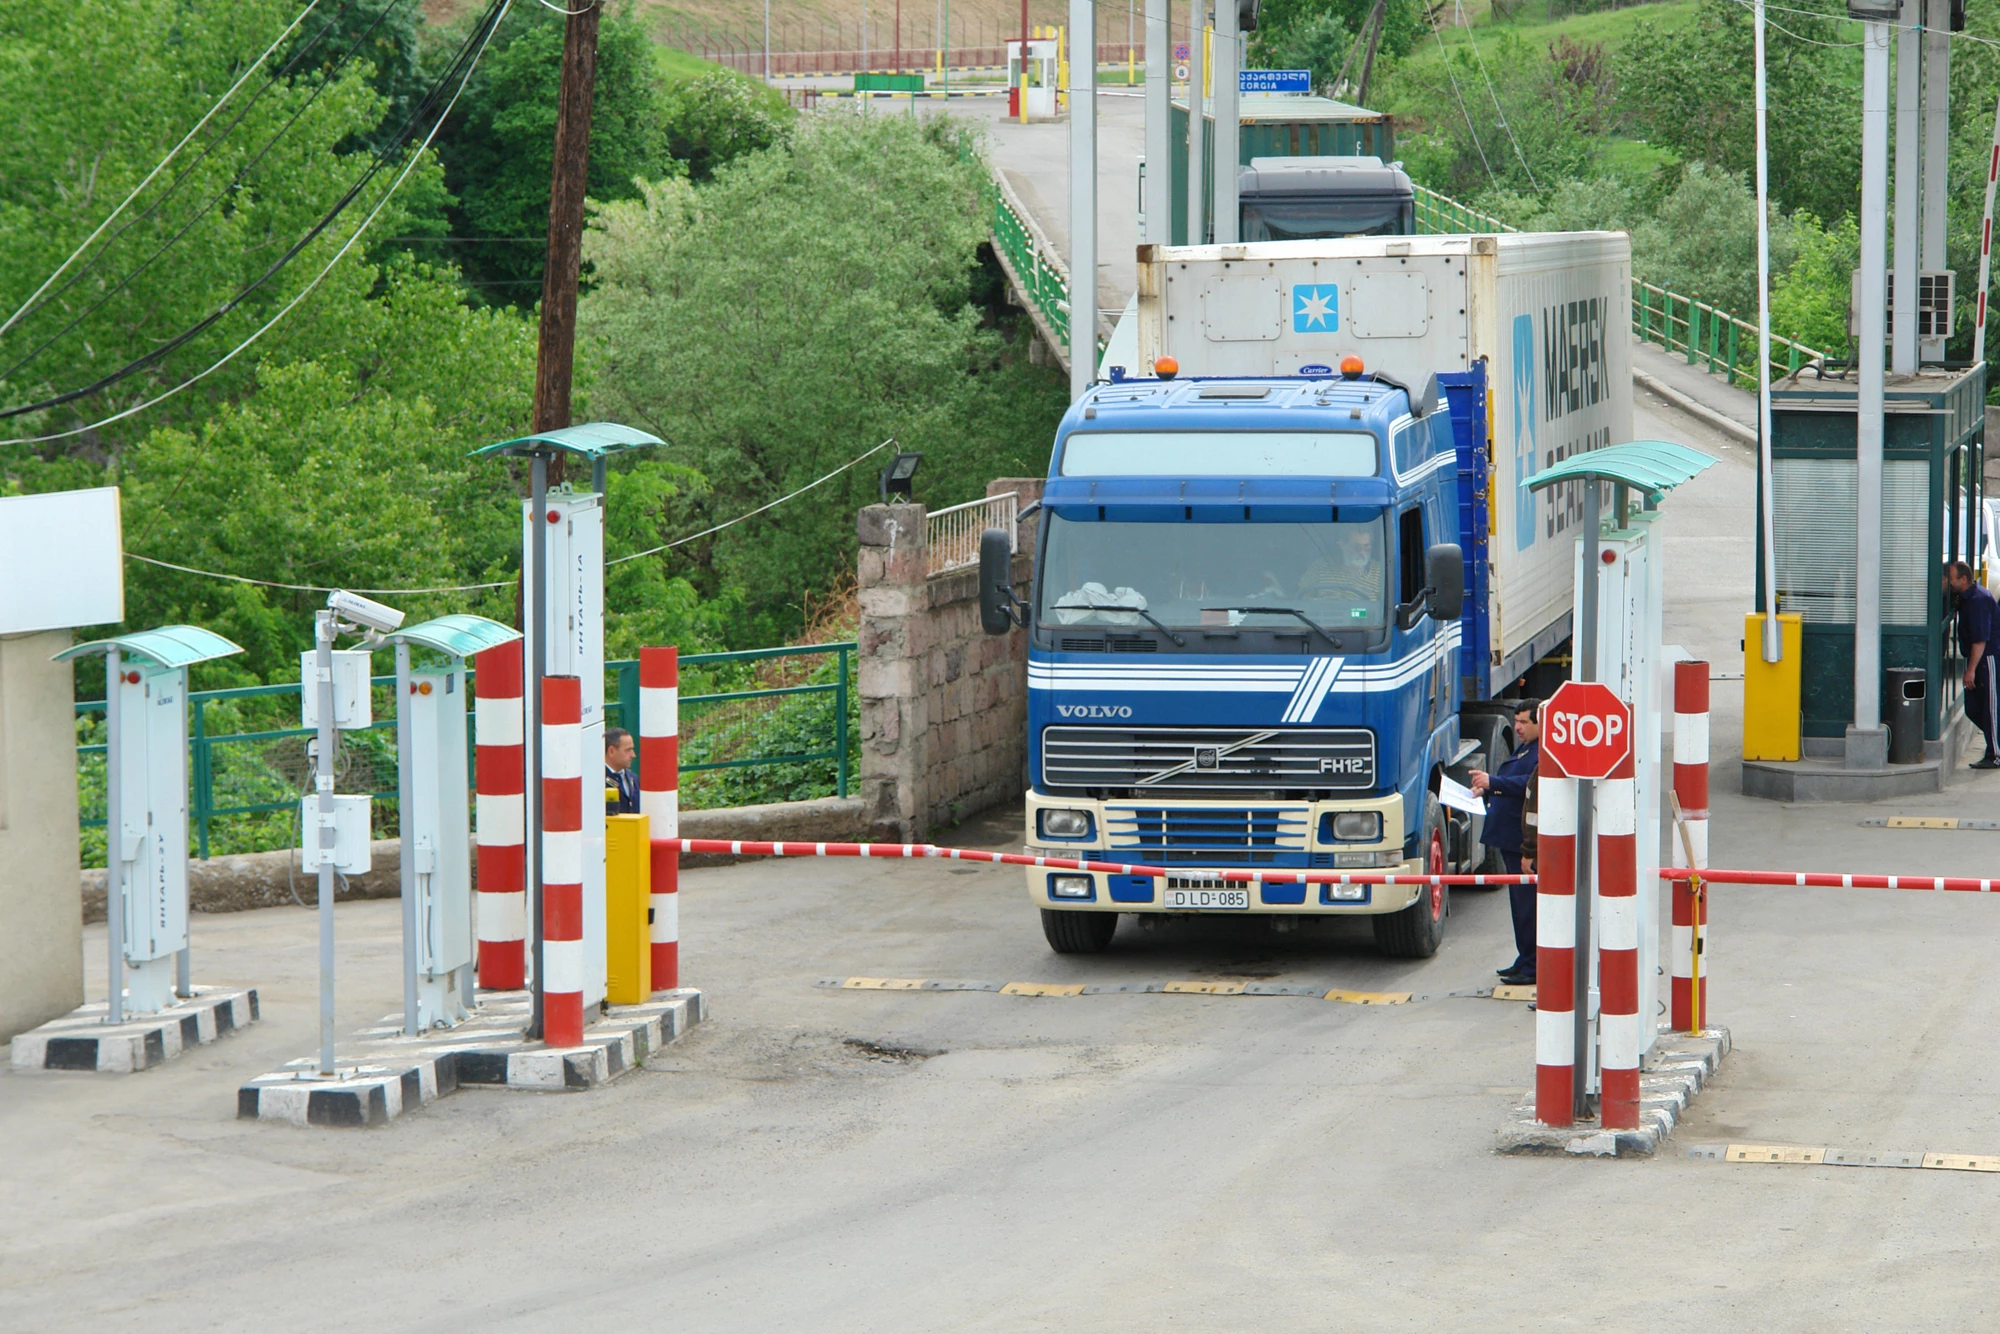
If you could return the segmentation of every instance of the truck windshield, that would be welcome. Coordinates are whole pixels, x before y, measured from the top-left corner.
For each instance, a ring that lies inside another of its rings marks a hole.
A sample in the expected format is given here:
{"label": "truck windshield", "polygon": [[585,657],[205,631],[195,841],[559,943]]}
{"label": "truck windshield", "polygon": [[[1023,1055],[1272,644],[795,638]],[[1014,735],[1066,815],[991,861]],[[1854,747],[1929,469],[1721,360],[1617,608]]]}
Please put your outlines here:
{"label": "truck windshield", "polygon": [[1245,242],[1302,240],[1374,235],[1406,235],[1414,232],[1414,203],[1394,196],[1370,198],[1363,196],[1325,199],[1244,201],[1241,206],[1241,237]]}
{"label": "truck windshield", "polygon": [[1366,431],[1275,432],[1174,431],[1166,432],[1077,431],[1065,440],[1060,467],[1060,476],[1109,477],[1125,476],[1226,477],[1271,476],[1305,477],[1357,477],[1377,474],[1377,441]]}
{"label": "truck windshield", "polygon": [[1042,573],[1040,617],[1045,624],[1147,627],[1148,616],[1171,627],[1299,627],[1298,613],[1330,630],[1373,630],[1386,624],[1386,520],[1375,510],[1355,521],[1308,523],[1254,522],[1237,523],[1073,521],[1051,512]]}

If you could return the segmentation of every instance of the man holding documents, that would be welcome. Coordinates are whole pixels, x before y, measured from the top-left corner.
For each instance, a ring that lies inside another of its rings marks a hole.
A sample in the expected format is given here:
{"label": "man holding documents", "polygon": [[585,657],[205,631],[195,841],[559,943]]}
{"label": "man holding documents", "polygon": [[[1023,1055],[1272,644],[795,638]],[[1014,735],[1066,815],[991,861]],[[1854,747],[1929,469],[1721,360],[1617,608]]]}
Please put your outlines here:
{"label": "man holding documents", "polygon": [[[1535,797],[1539,759],[1539,700],[1527,699],[1517,704],[1514,725],[1518,746],[1494,772],[1475,770],[1470,774],[1472,790],[1484,797],[1487,806],[1481,842],[1499,851],[1508,874],[1533,873],[1536,849]],[[1510,965],[1498,971],[1502,982],[1511,985],[1532,985],[1536,976],[1536,885],[1516,883],[1508,888],[1518,958]]]}

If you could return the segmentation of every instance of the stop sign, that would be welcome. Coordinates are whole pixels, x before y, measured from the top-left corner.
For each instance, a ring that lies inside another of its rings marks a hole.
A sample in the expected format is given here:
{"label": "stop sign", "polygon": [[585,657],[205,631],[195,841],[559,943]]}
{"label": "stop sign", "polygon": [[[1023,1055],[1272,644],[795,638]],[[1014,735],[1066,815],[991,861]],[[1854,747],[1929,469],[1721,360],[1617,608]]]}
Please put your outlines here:
{"label": "stop sign", "polygon": [[1631,719],[1629,707],[1608,686],[1601,683],[1571,681],[1560,686],[1543,708],[1542,751],[1571,778],[1600,779],[1607,777],[1625,760],[1631,749]]}

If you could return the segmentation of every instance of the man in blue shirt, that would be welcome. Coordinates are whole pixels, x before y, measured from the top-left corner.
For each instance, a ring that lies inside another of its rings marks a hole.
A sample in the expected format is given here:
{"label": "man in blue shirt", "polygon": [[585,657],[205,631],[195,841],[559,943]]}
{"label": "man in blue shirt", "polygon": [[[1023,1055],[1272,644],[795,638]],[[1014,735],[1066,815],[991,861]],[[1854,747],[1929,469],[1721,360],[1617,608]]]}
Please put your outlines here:
{"label": "man in blue shirt", "polygon": [[1966,718],[1979,727],[1986,741],[1986,755],[1969,766],[1976,769],[2000,769],[2000,699],[1996,699],[1996,680],[1993,656],[1995,633],[2000,627],[2000,610],[1993,596],[1975,580],[1970,565],[1963,560],[1951,562],[1946,575],[1947,588],[1957,596],[1957,631],[1960,650],[1967,662],[1963,678]]}
{"label": "man in blue shirt", "polygon": [[[1471,773],[1472,791],[1484,796],[1487,808],[1482,831],[1482,843],[1499,851],[1508,874],[1532,873],[1534,869],[1535,835],[1535,791],[1539,762],[1539,700],[1529,698],[1516,705],[1514,729],[1519,745],[1492,773],[1476,770]],[[1516,884],[1508,887],[1518,958],[1498,973],[1503,984],[1532,985],[1536,976],[1536,885]]]}

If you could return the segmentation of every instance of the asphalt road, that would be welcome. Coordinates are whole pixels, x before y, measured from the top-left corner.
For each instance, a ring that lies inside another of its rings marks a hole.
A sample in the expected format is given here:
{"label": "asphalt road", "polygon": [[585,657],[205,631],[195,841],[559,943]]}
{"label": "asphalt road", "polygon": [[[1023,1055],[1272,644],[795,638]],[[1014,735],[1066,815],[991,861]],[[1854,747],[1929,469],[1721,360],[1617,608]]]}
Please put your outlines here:
{"label": "asphalt road", "polygon": [[[1522,1005],[1441,995],[1484,986],[1511,951],[1501,894],[1458,893],[1443,950],[1422,963],[1377,958],[1363,922],[1331,923],[1280,936],[1252,921],[1142,931],[1128,919],[1106,957],[1055,957],[1044,948],[1018,871],[965,864],[786,861],[689,872],[682,911],[686,980],[709,991],[713,1019],[650,1066],[589,1095],[468,1090],[374,1133],[305,1131],[233,1120],[235,1086],[314,1044],[314,917],[292,908],[196,920],[197,978],[262,987],[261,1025],[133,1078],[0,1073],[0,1330],[299,1330],[1295,1330],[1604,1328],[1969,1329],[1995,1325],[2000,1178],[1983,1174],[1701,1163],[1498,1158],[1494,1133],[1532,1077],[1532,1014]],[[1712,1010],[1737,1045],[1675,1144],[1722,1140],[2000,1154],[2000,1082],[1994,1072],[2000,903],[1979,896],[1724,888],[1714,909]],[[1946,795],[1881,807],[1777,807],[1734,797],[1734,767],[1716,765],[1715,864],[1993,875],[2000,835],[1864,829],[1864,815],[1994,812],[2000,779],[1966,774]],[[1747,590],[1748,458],[1643,405],[1640,431],[1714,446],[1725,461],[1672,500],[1669,637],[1731,669]],[[1392,1008],[1281,998],[1136,995],[1061,998],[826,990],[817,980],[852,975],[1052,982],[1195,979],[1276,980],[1441,997]],[[368,901],[339,908],[344,1029],[396,1009],[397,905]],[[1018,813],[1000,812],[939,838],[988,847],[1018,843]],[[1715,753],[1735,745],[1741,693],[1716,683]],[[101,929],[87,947],[101,995]]]}

